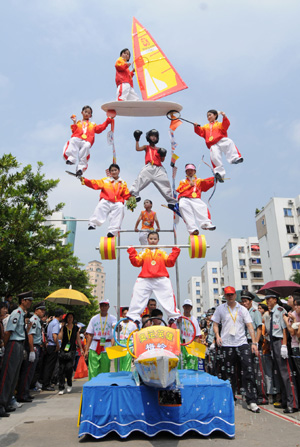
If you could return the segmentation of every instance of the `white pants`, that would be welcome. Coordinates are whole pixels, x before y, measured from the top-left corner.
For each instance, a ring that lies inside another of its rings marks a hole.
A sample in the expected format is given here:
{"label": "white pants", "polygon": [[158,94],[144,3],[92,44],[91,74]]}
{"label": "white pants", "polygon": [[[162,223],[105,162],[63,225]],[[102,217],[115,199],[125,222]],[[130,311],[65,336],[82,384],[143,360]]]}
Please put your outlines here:
{"label": "white pants", "polygon": [[224,153],[228,162],[231,164],[242,157],[232,140],[228,138],[222,138],[219,142],[215,144],[210,147],[210,156],[213,167],[214,173],[219,173],[223,178],[225,175],[225,171],[224,167],[222,163],[222,153]]}
{"label": "white pants", "polygon": [[177,203],[176,199],[173,198],[172,193],[171,187],[165,168],[162,166],[157,166],[149,163],[143,167],[133,185],[131,186],[130,193],[135,196],[139,196],[139,193],[151,183],[156,187],[168,203],[173,204]]}
{"label": "white pants", "polygon": [[[139,240],[141,245],[148,245],[148,237],[149,231],[145,231],[141,230],[139,233]],[[153,231],[155,230],[150,230]]]}
{"label": "white pants", "polygon": [[[63,151],[63,158],[73,163],[77,163],[76,171],[80,169],[83,173],[87,169],[88,165],[88,161],[90,157],[90,151],[91,145],[89,142],[77,137],[73,137],[65,144]],[[78,158],[78,163],[76,162]]]}
{"label": "white pants", "polygon": [[180,311],[176,307],[176,302],[170,279],[166,277],[161,277],[157,278],[137,278],[133,291],[129,309],[127,316],[134,320],[140,320],[140,315],[146,307],[149,299],[153,292],[161,307],[166,314],[168,318],[178,318],[180,315]]}
{"label": "white pants", "polygon": [[113,203],[102,198],[97,205],[95,209],[93,214],[89,220],[89,226],[97,226],[95,225],[101,226],[106,220],[108,216],[109,222],[108,232],[111,232],[115,237],[121,228],[121,225],[125,214],[124,209],[124,204],[120,202]]}
{"label": "white pants", "polygon": [[139,101],[139,97],[138,96],[134,90],[130,85],[129,83],[123,83],[119,85],[117,89],[117,100],[120,101],[129,101],[127,100],[134,101]]}
{"label": "white pants", "polygon": [[179,209],[182,216],[186,224],[188,232],[191,234],[196,230],[199,230],[197,223],[197,221],[203,230],[206,226],[212,226],[212,224],[209,213],[207,205],[199,198],[190,198],[182,197],[179,201]]}

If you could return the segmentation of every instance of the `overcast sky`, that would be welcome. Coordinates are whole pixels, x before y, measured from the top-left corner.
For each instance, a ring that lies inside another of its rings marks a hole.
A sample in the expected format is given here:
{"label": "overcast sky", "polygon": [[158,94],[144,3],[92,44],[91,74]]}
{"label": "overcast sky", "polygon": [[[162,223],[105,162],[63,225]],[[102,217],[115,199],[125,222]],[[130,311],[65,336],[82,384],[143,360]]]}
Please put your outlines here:
{"label": "overcast sky", "polygon": [[[206,260],[220,260],[222,247],[229,238],[256,236],[255,209],[264,206],[273,196],[294,197],[299,194],[299,156],[300,134],[299,101],[300,30],[299,25],[300,5],[298,0],[213,0],[207,1],[152,0],[148,2],[112,0],[108,2],[71,0],[19,1],[12,0],[2,4],[0,17],[2,38],[0,80],[1,147],[4,153],[11,152],[24,165],[43,161],[46,178],[60,178],[60,183],[49,199],[52,205],[61,201],[65,203],[64,213],[78,218],[89,218],[97,204],[99,193],[83,186],[65,173],[66,166],[62,158],[62,148],[70,136],[70,114],[79,116],[83,105],[90,104],[94,110],[93,121],[102,123],[106,117],[101,108],[102,103],[114,100],[116,95],[114,64],[122,48],[131,46],[131,29],[133,15],[151,33],[189,88],[164,99],[182,104],[182,117],[205,124],[207,109],[214,108],[225,111],[231,122],[229,133],[244,158],[244,164],[230,165],[224,160],[228,182],[218,185],[209,210],[217,230],[206,235],[209,246]],[[115,143],[122,176],[130,187],[144,163],[144,153],[136,153],[132,134],[135,129],[148,130],[156,127],[160,133],[160,145],[168,149],[166,168],[170,176],[170,147],[167,118],[136,118],[118,117],[115,124]],[[209,152],[202,139],[195,134],[191,125],[184,122],[176,131],[178,162],[177,184],[184,176],[184,165],[188,162],[199,164],[203,155],[209,163]],[[100,257],[96,249],[100,236],[107,234],[107,224],[95,232],[87,231],[87,223],[78,223],[74,254],[84,263]],[[101,178],[112,159],[111,148],[107,145],[106,132],[96,136],[86,177]],[[198,275],[205,260],[191,260],[184,249],[179,259],[181,290],[181,301],[187,297],[187,280],[192,275]],[[127,253],[122,251],[121,304],[128,304],[138,270],[129,264]],[[164,200],[151,185],[141,193],[142,199],[151,198],[163,229],[172,228],[172,213],[162,207]],[[107,276],[106,295],[114,304],[116,297],[116,262],[103,261]],[[133,213],[126,212],[123,229],[133,228],[142,206]],[[182,220],[178,228],[179,243],[186,243],[189,236]],[[203,178],[211,176],[211,171],[202,163],[197,175]],[[138,243],[137,234],[121,237],[124,244]],[[172,243],[172,235],[161,235],[161,243]],[[202,195],[204,200],[210,196],[209,192]],[[139,93],[136,79],[134,89]]]}

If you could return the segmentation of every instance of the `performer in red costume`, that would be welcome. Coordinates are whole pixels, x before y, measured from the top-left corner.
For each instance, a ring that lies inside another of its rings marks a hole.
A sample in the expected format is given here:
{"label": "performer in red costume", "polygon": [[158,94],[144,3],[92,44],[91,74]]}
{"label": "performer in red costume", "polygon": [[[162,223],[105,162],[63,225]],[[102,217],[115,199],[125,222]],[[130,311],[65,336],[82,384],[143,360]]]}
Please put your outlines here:
{"label": "performer in red costume", "polygon": [[176,247],[172,247],[172,251],[168,256],[165,251],[155,248],[159,241],[159,237],[158,233],[153,231],[148,234],[148,244],[153,245],[153,249],[145,249],[139,253],[132,247],[128,247],[129,258],[132,265],[138,267],[143,267],[135,284],[127,317],[140,321],[140,316],[147,304],[149,299],[153,293],[159,302],[161,307],[169,318],[179,318],[180,312],[176,307],[176,302],[168,272],[166,267],[173,267],[180,253],[180,249]]}
{"label": "performer in red costume", "polygon": [[[230,122],[224,112],[217,112],[216,110],[212,109],[207,112],[207,118],[210,123],[200,126],[196,123],[194,125],[194,129],[195,133],[204,138],[207,146],[210,150],[210,156],[216,178],[220,182],[224,182],[225,170],[222,161],[222,153],[224,153],[229,163],[234,164],[243,163],[243,158],[232,140],[227,135],[227,131],[230,125]],[[218,113],[220,113],[223,117],[222,123],[217,121]]]}
{"label": "performer in red costume", "polygon": [[115,77],[117,88],[117,101],[126,101],[130,100],[133,101],[137,101],[140,99],[136,93],[133,88],[133,78],[135,70],[134,67],[132,71],[128,68],[132,65],[129,63],[130,57],[130,53],[129,49],[125,48],[120,52],[120,56],[117,60],[115,65],[116,71],[116,79]]}
{"label": "performer in red costume", "polygon": [[206,204],[201,199],[201,192],[206,191],[213,187],[215,179],[212,177],[205,179],[196,178],[196,166],[193,164],[187,164],[185,167],[186,175],[186,179],[180,181],[178,188],[177,188],[180,212],[186,224],[188,232],[193,235],[199,235],[197,220],[202,230],[215,230],[216,226],[212,224],[210,213]]}
{"label": "performer in red costume", "polygon": [[178,206],[176,199],[173,197],[170,183],[165,169],[162,165],[163,162],[167,153],[166,149],[155,147],[159,140],[159,133],[155,128],[146,133],[146,139],[149,144],[147,145],[140,146],[139,143],[140,138],[143,132],[137,129],[133,134],[136,141],[136,151],[145,151],[145,165],[140,172],[137,178],[130,189],[130,193],[137,198],[139,198],[139,192],[151,183],[156,187],[166,200],[169,208],[173,210],[176,204]]}
{"label": "performer in red costume", "polygon": [[81,177],[83,173],[88,167],[88,161],[90,157],[90,149],[94,143],[95,133],[99,134],[103,132],[112,121],[112,118],[108,117],[103,124],[97,125],[93,122],[89,122],[93,112],[91,107],[87,105],[82,108],[82,114],[83,120],[76,123],[76,116],[72,114],[71,118],[74,123],[71,125],[72,135],[70,139],[63,148],[63,157],[66,161],[66,164],[71,165],[77,163],[76,170],[76,176]]}
{"label": "performer in red costume", "polygon": [[141,230],[139,236],[139,240],[142,246],[143,245],[147,245],[147,240],[148,234],[149,232],[154,230],[154,222],[156,225],[156,231],[160,231],[160,226],[158,221],[157,216],[155,211],[152,211],[152,201],[148,199],[147,198],[144,202],[144,206],[145,210],[141,212],[139,217],[135,225],[135,231],[138,232],[138,227],[140,222],[142,222],[142,225]]}
{"label": "performer in red costume", "polygon": [[96,190],[101,190],[100,199],[95,209],[93,214],[89,220],[88,227],[89,230],[96,229],[96,225],[101,226],[109,217],[109,224],[107,237],[112,237],[116,236],[121,228],[121,226],[124,216],[124,201],[130,197],[126,182],[119,177],[120,167],[116,164],[110,164],[109,171],[110,177],[97,180],[90,180],[83,177],[81,180],[82,184]]}

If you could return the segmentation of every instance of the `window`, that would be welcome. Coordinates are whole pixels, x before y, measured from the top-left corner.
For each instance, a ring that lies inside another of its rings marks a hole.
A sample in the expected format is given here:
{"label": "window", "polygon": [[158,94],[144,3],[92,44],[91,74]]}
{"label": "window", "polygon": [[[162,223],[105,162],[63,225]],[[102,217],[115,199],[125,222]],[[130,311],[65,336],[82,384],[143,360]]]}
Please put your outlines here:
{"label": "window", "polygon": [[257,264],[255,265],[260,264],[261,264],[261,259],[259,258],[252,258],[251,261],[252,266],[253,264]]}
{"label": "window", "polygon": [[248,286],[247,285],[243,285],[242,287],[242,291],[243,290],[247,291],[248,290]]}
{"label": "window", "polygon": [[201,313],[201,308],[199,307],[197,307],[197,313]]}
{"label": "window", "polygon": [[300,213],[300,207],[297,207],[297,214],[299,217]]}
{"label": "window", "polygon": [[289,242],[289,249],[290,249],[297,244],[294,242]]}
{"label": "window", "polygon": [[240,246],[239,248],[238,246],[238,252],[241,253],[245,253],[245,251],[244,247]]}
{"label": "window", "polygon": [[196,282],[196,287],[200,287],[200,282]]}
{"label": "window", "polygon": [[286,229],[288,234],[295,233],[295,229],[294,225],[286,225]]}
{"label": "window", "polygon": [[284,217],[293,217],[292,213],[292,209],[290,208],[285,208],[283,209],[284,213]]}
{"label": "window", "polygon": [[213,284],[218,284],[218,278],[213,278]]}
{"label": "window", "polygon": [[196,290],[196,295],[200,295],[200,290]]}
{"label": "window", "polygon": [[300,270],[300,261],[293,260],[292,263],[292,268],[295,270]]}
{"label": "window", "polygon": [[244,259],[240,259],[239,261],[239,265],[241,266],[245,266],[246,264],[245,260]]}
{"label": "window", "polygon": [[263,277],[262,272],[253,272],[253,278],[262,278]]}
{"label": "window", "polygon": [[246,279],[247,277],[247,273],[245,272],[240,272],[241,276],[242,279]]}
{"label": "window", "polygon": [[218,294],[218,288],[214,288],[213,291],[214,294]]}
{"label": "window", "polygon": [[212,273],[214,274],[215,273],[216,275],[217,271],[217,268],[212,268]]}
{"label": "window", "polygon": [[196,300],[197,304],[200,304],[200,299],[198,299]]}

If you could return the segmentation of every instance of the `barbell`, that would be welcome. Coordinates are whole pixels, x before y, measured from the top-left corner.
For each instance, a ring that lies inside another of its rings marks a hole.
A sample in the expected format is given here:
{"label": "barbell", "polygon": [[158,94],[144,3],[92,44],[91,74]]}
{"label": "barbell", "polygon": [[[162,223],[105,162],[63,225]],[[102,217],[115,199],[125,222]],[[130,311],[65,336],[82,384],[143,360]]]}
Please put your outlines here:
{"label": "barbell", "polygon": [[116,246],[116,238],[102,237],[100,238],[100,242],[99,249],[102,260],[113,260],[117,258],[117,250],[123,249],[127,249],[130,247],[142,249],[151,248],[149,249],[164,248],[171,248],[175,247],[182,248],[188,248],[190,258],[205,258],[207,245],[206,243],[206,239],[204,235],[189,235],[188,245],[154,245]]}

